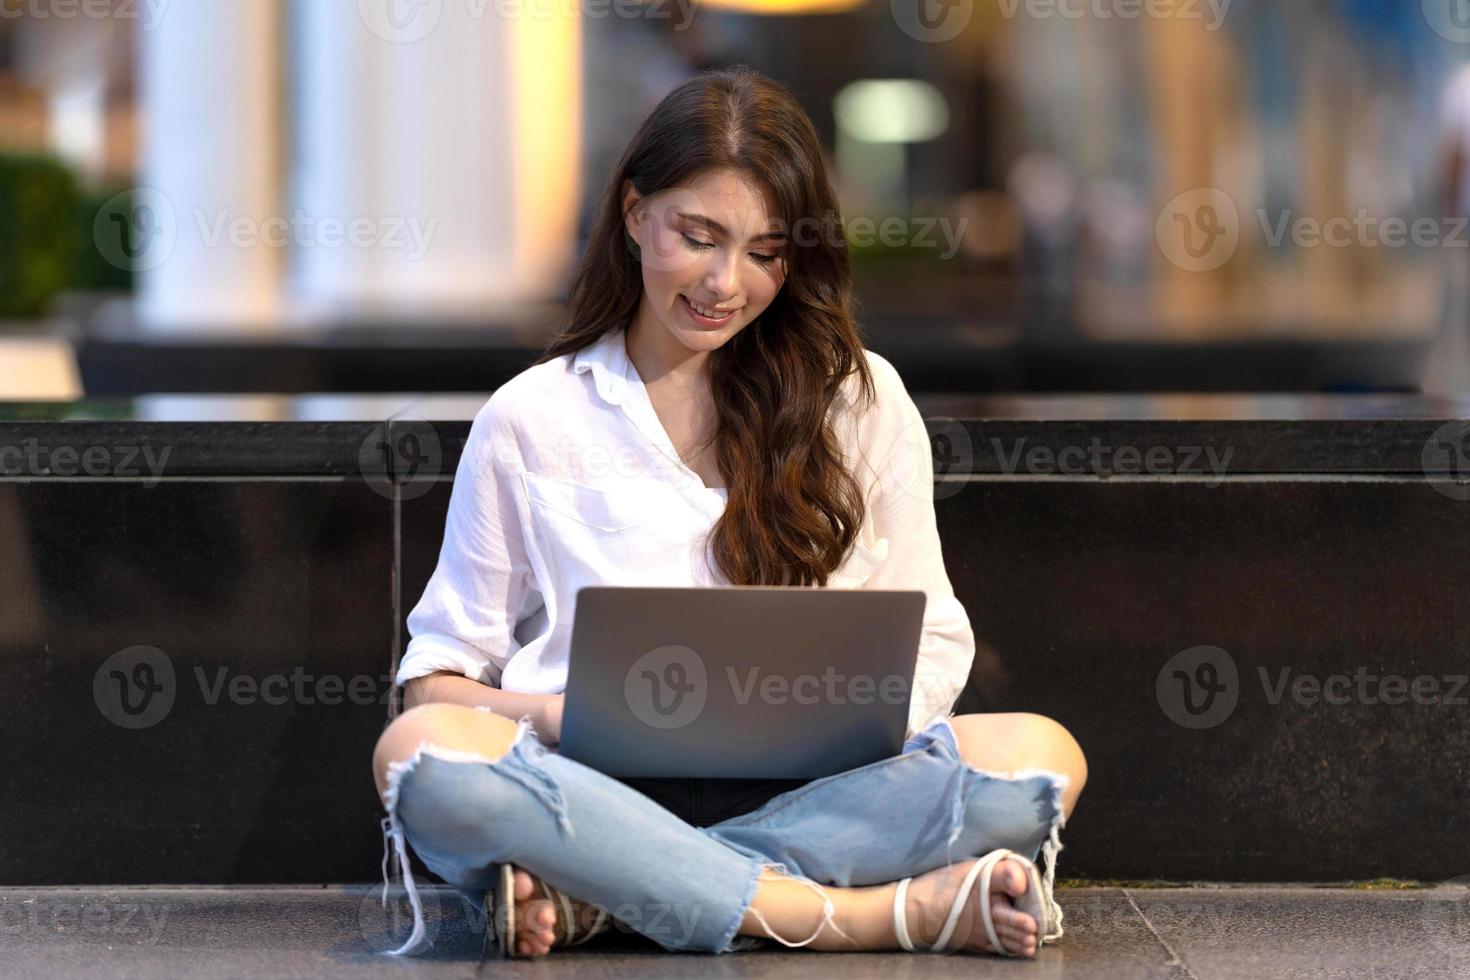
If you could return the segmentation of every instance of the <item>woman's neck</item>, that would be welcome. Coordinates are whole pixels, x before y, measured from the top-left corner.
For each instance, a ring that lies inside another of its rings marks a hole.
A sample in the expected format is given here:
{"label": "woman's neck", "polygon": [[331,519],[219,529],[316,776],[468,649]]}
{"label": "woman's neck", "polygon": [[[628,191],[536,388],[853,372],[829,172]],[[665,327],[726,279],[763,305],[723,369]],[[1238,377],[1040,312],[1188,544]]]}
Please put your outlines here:
{"label": "woman's neck", "polygon": [[660,389],[681,399],[707,396],[709,389],[709,352],[694,351],[677,341],[663,325],[653,321],[651,311],[641,304],[638,314],[626,330],[625,343],[628,356],[646,387]]}

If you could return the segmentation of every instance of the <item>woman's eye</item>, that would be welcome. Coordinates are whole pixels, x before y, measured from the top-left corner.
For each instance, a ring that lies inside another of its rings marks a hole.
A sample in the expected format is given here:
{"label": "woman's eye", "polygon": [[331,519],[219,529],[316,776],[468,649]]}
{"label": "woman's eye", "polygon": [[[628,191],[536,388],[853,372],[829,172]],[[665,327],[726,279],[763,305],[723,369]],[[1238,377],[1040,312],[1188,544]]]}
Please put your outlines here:
{"label": "woman's eye", "polygon": [[[693,249],[701,251],[715,247],[713,242],[706,242],[693,238],[686,234],[681,233],[681,238]],[[781,256],[761,253],[749,253],[758,264],[768,265],[776,261]]]}

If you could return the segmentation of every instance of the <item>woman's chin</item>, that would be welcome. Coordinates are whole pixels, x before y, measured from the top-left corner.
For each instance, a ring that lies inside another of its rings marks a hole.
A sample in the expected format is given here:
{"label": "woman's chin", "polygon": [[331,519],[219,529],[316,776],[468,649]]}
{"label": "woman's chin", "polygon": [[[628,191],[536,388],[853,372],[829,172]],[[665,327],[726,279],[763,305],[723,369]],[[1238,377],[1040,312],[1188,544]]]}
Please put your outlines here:
{"label": "woman's chin", "polygon": [[676,335],[685,343],[696,349],[708,349],[721,344],[733,334],[731,328],[734,322],[715,326],[706,326],[690,320],[676,312],[674,325]]}

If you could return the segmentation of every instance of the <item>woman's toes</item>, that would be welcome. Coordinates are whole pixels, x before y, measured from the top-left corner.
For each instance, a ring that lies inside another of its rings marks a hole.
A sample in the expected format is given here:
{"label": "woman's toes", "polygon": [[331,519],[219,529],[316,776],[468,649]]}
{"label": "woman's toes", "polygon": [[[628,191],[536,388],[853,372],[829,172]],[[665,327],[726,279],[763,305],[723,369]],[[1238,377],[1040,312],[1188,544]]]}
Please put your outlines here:
{"label": "woman's toes", "polygon": [[522,910],[517,926],[517,949],[522,955],[539,956],[548,954],[555,943],[555,911],[550,901],[544,898],[532,900],[536,893],[535,880],[529,873],[519,868],[514,868],[514,892],[518,907]]}
{"label": "woman's toes", "polygon": [[1022,896],[1026,892],[1028,885],[1028,880],[1021,866],[1015,861],[1008,859],[1001,860],[995,873],[999,876],[992,879],[993,886],[998,884],[1004,893],[1015,898]]}
{"label": "woman's toes", "polygon": [[992,919],[996,926],[998,932],[1008,932],[1023,937],[1034,938],[1037,932],[1034,920],[1028,915],[1008,906],[995,906],[992,911]]}
{"label": "woman's toes", "polygon": [[998,934],[1007,949],[1011,951],[1024,950],[1028,946],[1034,944],[1035,939],[1034,934],[1014,927],[997,928]]}
{"label": "woman's toes", "polygon": [[555,924],[555,914],[549,901],[537,910],[536,922],[538,927],[538,935],[543,945],[549,949],[555,942],[554,928]]}
{"label": "woman's toes", "polygon": [[[1009,954],[1031,956],[1039,944],[1038,925],[1033,917],[1015,907],[1014,901],[1026,893],[1029,883],[1025,870],[1017,861],[1007,859],[999,862],[990,870],[990,916],[998,938]],[[957,864],[923,877],[926,895],[920,901],[924,906],[920,928],[910,930],[910,936],[926,945],[933,945],[953,904],[958,886],[971,867]],[[979,888],[970,892],[966,925],[959,926],[948,942],[950,947],[996,953],[983,926],[979,901]]]}
{"label": "woman's toes", "polygon": [[1014,954],[1029,956],[1036,950],[1038,925],[1031,916],[1014,907],[1012,900],[1025,894],[1029,883],[1024,871],[1017,862],[1003,859],[992,872],[992,917],[998,935],[1007,950]]}

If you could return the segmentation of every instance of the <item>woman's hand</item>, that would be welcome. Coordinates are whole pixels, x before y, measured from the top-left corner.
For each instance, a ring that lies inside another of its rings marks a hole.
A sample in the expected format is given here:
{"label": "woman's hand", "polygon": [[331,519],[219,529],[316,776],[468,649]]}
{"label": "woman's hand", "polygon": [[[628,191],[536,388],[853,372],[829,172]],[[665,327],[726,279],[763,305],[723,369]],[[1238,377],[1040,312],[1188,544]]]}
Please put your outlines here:
{"label": "woman's hand", "polygon": [[556,745],[560,742],[565,694],[550,695],[533,721],[538,738],[545,745]]}

